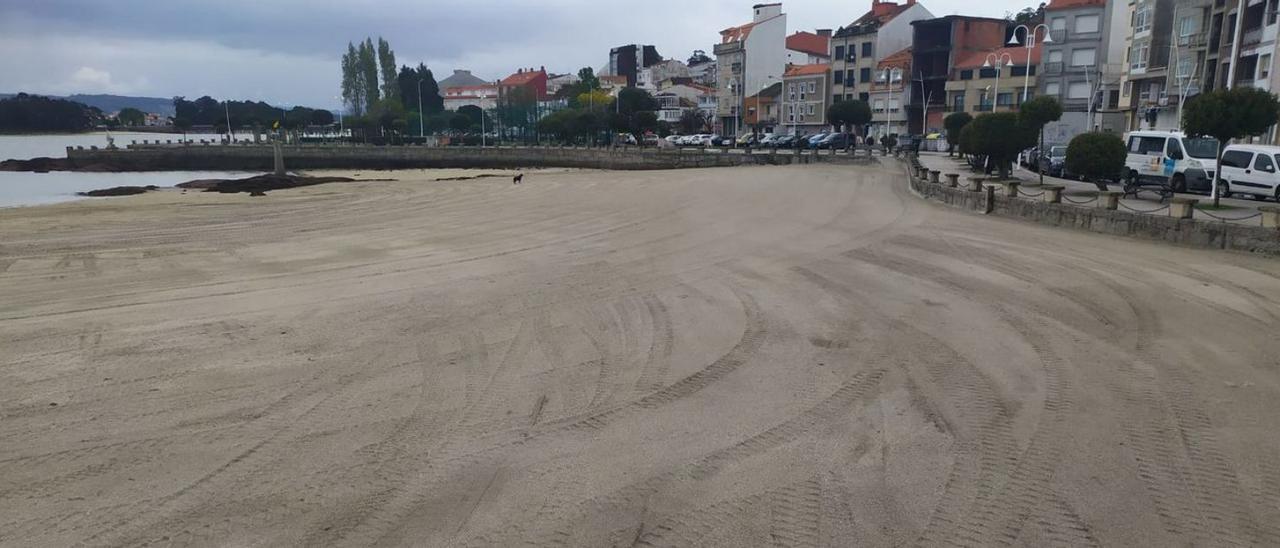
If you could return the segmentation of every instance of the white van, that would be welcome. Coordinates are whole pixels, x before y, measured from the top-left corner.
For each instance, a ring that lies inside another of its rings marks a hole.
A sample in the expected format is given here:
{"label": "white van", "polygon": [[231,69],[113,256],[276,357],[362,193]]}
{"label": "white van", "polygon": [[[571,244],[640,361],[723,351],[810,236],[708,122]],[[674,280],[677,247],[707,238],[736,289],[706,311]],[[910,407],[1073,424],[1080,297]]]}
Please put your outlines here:
{"label": "white van", "polygon": [[1155,182],[1168,183],[1174,192],[1198,191],[1210,192],[1216,165],[1218,141],[1212,138],[1191,138],[1179,131],[1148,130],[1129,132],[1125,137],[1128,149],[1126,160],[1126,176],[1132,183]]}
{"label": "white van", "polygon": [[1280,147],[1272,146],[1240,144],[1228,146],[1224,152],[1221,165],[1221,183],[1227,186],[1223,193],[1247,194],[1256,199],[1273,198],[1280,202]]}

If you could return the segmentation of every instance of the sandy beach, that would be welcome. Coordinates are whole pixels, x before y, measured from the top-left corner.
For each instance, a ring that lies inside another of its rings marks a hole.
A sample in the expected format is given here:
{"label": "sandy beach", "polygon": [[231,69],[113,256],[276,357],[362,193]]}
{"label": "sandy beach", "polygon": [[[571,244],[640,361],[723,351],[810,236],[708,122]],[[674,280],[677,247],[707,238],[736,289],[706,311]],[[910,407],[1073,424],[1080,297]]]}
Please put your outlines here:
{"label": "sandy beach", "polygon": [[[266,196],[172,191],[0,211],[0,545],[433,546],[1097,546],[1280,545],[1280,262],[1259,257],[1181,248],[970,215],[910,195],[896,163],[878,167],[817,165],[634,172],[532,170],[518,186],[501,170],[309,172],[367,180],[271,192]],[[498,177],[437,182],[484,172]]]}

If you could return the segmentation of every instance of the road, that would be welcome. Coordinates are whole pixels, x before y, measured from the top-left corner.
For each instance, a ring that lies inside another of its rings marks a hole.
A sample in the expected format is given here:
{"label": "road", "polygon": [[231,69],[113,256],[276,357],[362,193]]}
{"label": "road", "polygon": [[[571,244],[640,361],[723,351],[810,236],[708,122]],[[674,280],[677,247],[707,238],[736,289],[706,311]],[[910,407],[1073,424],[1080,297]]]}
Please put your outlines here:
{"label": "road", "polygon": [[426,172],[361,174],[390,181],[327,185],[274,193],[264,198],[175,192],[0,212],[0,546],[118,545],[713,546],[991,545],[1070,546],[1280,545],[1280,338],[1280,262],[1251,256],[1181,248],[984,217],[923,202],[907,192],[901,167],[884,167],[811,165],[649,172],[529,172],[519,187],[502,178],[433,182]]}

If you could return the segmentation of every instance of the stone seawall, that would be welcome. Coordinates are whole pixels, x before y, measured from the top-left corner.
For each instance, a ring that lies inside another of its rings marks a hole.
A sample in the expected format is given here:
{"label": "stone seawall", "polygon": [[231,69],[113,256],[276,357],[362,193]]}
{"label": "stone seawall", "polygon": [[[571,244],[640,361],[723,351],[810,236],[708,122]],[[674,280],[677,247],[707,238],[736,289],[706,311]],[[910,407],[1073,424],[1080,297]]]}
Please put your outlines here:
{"label": "stone seawall", "polygon": [[[831,157],[758,151],[753,154],[710,152],[691,149],[679,150],[533,147],[499,147],[345,146],[284,146],[286,169],[323,169],[478,168],[498,169],[503,168],[558,167],[621,170],[647,170],[803,163],[837,160]],[[270,171],[273,166],[272,147],[251,145],[217,146],[187,146],[135,147],[119,150],[67,148],[67,161],[72,169],[135,171],[211,170],[216,171]]]}
{"label": "stone seawall", "polygon": [[950,206],[1053,226],[1067,227],[1101,233],[1163,241],[1179,245],[1240,251],[1276,256],[1280,256],[1280,229],[1203,220],[1186,219],[1056,203],[1002,195],[998,190],[991,194],[922,181],[909,175],[910,187],[915,193],[925,198],[941,202]]}

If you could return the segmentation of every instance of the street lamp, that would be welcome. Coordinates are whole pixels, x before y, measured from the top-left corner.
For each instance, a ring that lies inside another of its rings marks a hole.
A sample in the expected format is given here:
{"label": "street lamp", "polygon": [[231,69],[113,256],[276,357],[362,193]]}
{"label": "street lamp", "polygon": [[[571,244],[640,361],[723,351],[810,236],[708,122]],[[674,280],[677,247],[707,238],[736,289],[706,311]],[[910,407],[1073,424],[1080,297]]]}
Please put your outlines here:
{"label": "street lamp", "polygon": [[[780,90],[779,97],[786,93],[786,87],[784,79],[771,75],[765,75],[766,82],[769,80],[778,80],[780,84]],[[757,94],[757,109],[761,108],[760,98],[759,94],[769,87],[770,84],[766,83],[761,85],[760,91]],[[757,123],[759,124],[760,117],[758,112],[757,119]],[[784,105],[785,107],[785,100]]]}
{"label": "street lamp", "polygon": [[1032,51],[1036,45],[1036,34],[1040,29],[1044,30],[1043,38],[1040,43],[1045,44],[1053,43],[1049,27],[1042,23],[1030,28],[1024,24],[1016,26],[1007,45],[1020,45],[1017,36],[1018,29],[1023,29],[1026,37],[1027,62],[1024,77],[1024,91],[1022,101],[1024,103],[1028,100],[1029,80],[1031,61],[1031,55]]}
{"label": "street lamp", "polygon": [[228,133],[229,139],[229,143],[234,143],[234,135],[233,130],[231,125],[231,121],[229,113],[229,100],[224,100],[224,108],[226,116]]}
{"label": "street lamp", "polygon": [[334,95],[333,99],[339,100],[339,108],[337,109],[339,121],[340,126],[338,135],[340,139],[344,133],[343,120],[343,104],[340,97]]}
{"label": "street lamp", "polygon": [[417,82],[418,107],[418,112],[420,120],[420,137],[425,138],[424,123],[424,113],[422,107],[422,88],[421,88],[423,80],[420,75]]}
{"label": "street lamp", "polygon": [[984,61],[983,68],[990,68],[994,67],[996,71],[995,92],[992,109],[992,112],[995,112],[995,108],[998,104],[998,99],[999,95],[998,90],[1001,71],[1001,61],[1004,60],[1003,66],[1013,67],[1011,55],[1007,52],[997,53],[993,52],[988,54],[986,60]]}

